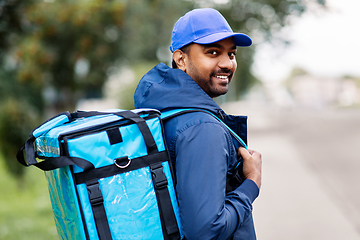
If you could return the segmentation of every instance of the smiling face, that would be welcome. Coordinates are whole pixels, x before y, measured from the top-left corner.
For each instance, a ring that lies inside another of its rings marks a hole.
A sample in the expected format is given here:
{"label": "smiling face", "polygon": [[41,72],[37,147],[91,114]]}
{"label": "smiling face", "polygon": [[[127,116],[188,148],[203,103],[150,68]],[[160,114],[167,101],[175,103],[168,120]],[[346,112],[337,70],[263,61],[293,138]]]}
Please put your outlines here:
{"label": "smiling face", "polygon": [[194,43],[189,46],[186,52],[180,50],[174,51],[173,57],[179,68],[187,73],[210,97],[214,98],[227,93],[229,84],[237,67],[235,56],[236,54],[236,47],[233,38],[229,38],[210,44],[203,45]]}

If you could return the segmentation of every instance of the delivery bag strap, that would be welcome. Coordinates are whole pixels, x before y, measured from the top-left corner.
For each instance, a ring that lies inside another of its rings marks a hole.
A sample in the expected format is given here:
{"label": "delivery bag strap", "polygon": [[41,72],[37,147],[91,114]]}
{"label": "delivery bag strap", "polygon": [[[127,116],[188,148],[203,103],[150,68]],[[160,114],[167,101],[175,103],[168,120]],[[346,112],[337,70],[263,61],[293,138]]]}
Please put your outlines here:
{"label": "delivery bag strap", "polygon": [[86,182],[86,186],[88,191],[89,198],[91,205],[97,230],[98,235],[100,240],[111,240],[112,238],[110,229],[104,205],[104,201],[103,196],[99,187],[99,182],[97,179],[93,179]]}
{"label": "delivery bag strap", "polygon": [[[44,160],[39,162],[36,159],[36,155],[35,151],[34,146],[35,137],[30,137],[26,142],[19,150],[16,156],[19,163],[27,167],[33,165],[44,171],[48,171],[63,167],[72,165],[76,165],[85,170],[93,169],[94,165],[90,162],[84,159],[76,157],[65,156],[53,157],[44,158]],[[25,148],[26,154],[26,162],[23,152]]]}
{"label": "delivery bag strap", "polygon": [[151,172],[156,195],[160,213],[160,218],[162,223],[164,236],[164,240],[173,240],[180,239],[180,233],[171,200],[170,195],[168,189],[168,183],[167,179],[163,170],[163,165],[160,163],[156,163],[150,165]]}

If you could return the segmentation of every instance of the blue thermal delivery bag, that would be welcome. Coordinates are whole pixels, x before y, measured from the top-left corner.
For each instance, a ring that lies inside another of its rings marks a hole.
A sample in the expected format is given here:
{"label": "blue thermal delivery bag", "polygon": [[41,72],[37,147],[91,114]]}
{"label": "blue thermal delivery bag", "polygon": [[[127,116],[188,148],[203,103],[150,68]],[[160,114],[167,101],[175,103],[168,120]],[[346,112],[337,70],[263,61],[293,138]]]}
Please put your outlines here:
{"label": "blue thermal delivery bag", "polygon": [[[17,155],[18,161],[26,166],[33,165],[45,171],[56,225],[60,239],[88,240],[129,239],[181,239],[179,213],[168,154],[164,139],[163,128],[159,112],[153,109],[121,110],[117,109],[104,112],[87,112],[79,111],[72,113],[66,112],[58,115],[47,121],[32,131],[29,139],[19,151]],[[23,152],[24,148],[26,152],[26,161]]]}

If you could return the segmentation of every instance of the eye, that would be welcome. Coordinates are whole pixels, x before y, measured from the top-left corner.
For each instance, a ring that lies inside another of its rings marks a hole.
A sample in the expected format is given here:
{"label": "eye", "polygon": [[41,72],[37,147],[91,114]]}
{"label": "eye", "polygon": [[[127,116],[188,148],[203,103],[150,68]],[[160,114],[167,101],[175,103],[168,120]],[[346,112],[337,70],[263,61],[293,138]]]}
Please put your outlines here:
{"label": "eye", "polygon": [[229,56],[231,59],[235,58],[236,54],[236,52],[231,52],[230,51]]}
{"label": "eye", "polygon": [[210,55],[214,56],[218,55],[218,51],[216,50],[209,50],[207,53]]}

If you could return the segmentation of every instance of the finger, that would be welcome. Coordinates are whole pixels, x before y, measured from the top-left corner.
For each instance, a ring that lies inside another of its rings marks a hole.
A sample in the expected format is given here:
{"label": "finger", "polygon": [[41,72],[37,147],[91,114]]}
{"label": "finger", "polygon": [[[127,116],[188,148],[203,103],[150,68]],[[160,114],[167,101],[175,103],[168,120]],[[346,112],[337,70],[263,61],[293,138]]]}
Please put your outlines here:
{"label": "finger", "polygon": [[248,150],[247,150],[243,147],[239,147],[239,151],[240,155],[244,158],[251,157],[251,155]]}

